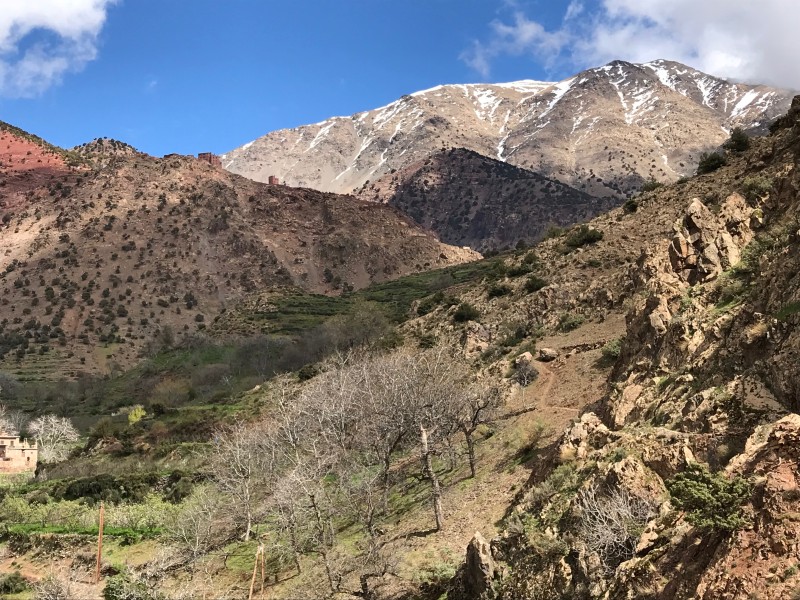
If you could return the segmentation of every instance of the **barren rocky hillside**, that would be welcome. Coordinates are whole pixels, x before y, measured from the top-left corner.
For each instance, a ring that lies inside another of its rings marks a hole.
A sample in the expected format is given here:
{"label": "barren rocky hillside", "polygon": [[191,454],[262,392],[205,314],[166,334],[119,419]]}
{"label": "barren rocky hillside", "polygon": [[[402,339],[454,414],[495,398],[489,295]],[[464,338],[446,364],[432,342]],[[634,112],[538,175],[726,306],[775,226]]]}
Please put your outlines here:
{"label": "barren rocky hillside", "polygon": [[[63,375],[106,369],[111,359],[123,367],[135,361],[144,344],[169,327],[177,335],[206,327],[228,303],[252,291],[291,286],[308,291],[335,294],[416,271],[476,259],[476,253],[443,244],[392,208],[332,194],[255,183],[187,156],[149,157],[120,144],[97,142],[82,149],[81,158],[46,146],[19,131],[4,130],[0,142],[2,169],[0,280],[2,299],[1,351],[6,367],[15,372],[17,361],[34,365],[30,373],[23,364],[21,376],[35,376],[54,367]],[[67,166],[66,157],[79,166]]]}
{"label": "barren rocky hillside", "polygon": [[480,251],[515,246],[519,241],[529,244],[542,238],[550,227],[565,226],[586,220],[613,207],[616,203],[613,199],[593,197],[562,183],[464,149],[438,152],[423,160],[385,176],[361,188],[356,195],[363,199],[386,203],[399,209],[425,227],[434,231],[444,242],[473,248]]}
{"label": "barren rocky hillside", "polygon": [[674,62],[660,60],[640,65],[616,61],[602,67],[587,70],[561,82],[520,81],[503,84],[446,85],[405,96],[387,106],[346,117],[336,117],[316,124],[272,132],[227,153],[223,158],[224,168],[263,182],[272,174],[291,184],[336,192],[350,192],[442,149],[465,148],[556,179],[594,195],[619,197],[639,188],[643,180],[673,181],[694,171],[700,152],[719,146],[733,126],[760,130],[788,108],[791,93],[763,86],[728,82]]}

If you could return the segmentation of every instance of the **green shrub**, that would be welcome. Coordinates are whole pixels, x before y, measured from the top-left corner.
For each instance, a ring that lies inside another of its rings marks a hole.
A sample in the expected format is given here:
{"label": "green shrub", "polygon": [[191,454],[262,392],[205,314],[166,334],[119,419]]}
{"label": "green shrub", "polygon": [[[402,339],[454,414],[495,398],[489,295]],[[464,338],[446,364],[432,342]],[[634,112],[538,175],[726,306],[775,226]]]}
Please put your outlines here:
{"label": "green shrub", "polygon": [[444,299],[444,293],[440,291],[428,297],[421,300],[420,301],[417,306],[417,313],[419,316],[423,316],[432,312],[435,308],[441,304]]}
{"label": "green shrub", "polygon": [[641,191],[642,193],[653,191],[662,187],[664,184],[652,178],[643,183],[641,187]]}
{"label": "green shrub", "polygon": [[578,315],[570,313],[565,313],[560,316],[557,329],[564,332],[568,332],[576,329],[584,323],[585,319],[582,315]]}
{"label": "green shrub", "polygon": [[628,199],[623,205],[623,211],[628,214],[631,214],[637,211],[638,207],[638,202],[634,199]]}
{"label": "green shrub", "polygon": [[618,338],[617,339],[611,340],[604,345],[601,350],[601,353],[604,358],[609,361],[614,361],[621,355],[622,338]]}
{"label": "green shrub", "polygon": [[763,176],[757,176],[753,177],[746,177],[742,184],[742,189],[744,197],[751,202],[756,202],[770,193],[773,188],[773,181],[771,178]]}
{"label": "green shrub", "polygon": [[545,234],[544,239],[551,239],[561,237],[565,232],[565,228],[553,225],[548,228]]}
{"label": "green shrub", "polygon": [[509,286],[504,284],[497,284],[489,287],[487,291],[487,295],[488,299],[490,299],[507,295],[511,293],[513,289]]}
{"label": "green shrub", "polygon": [[781,307],[781,308],[776,315],[777,320],[783,322],[793,315],[794,315],[800,312],[800,302],[791,302]]}
{"label": "green shrub", "polygon": [[508,269],[507,274],[508,277],[519,277],[528,274],[533,270],[531,265],[523,263],[522,264],[513,266]]}
{"label": "green shrub", "polygon": [[453,321],[458,322],[464,322],[473,320],[477,320],[480,316],[480,311],[472,305],[466,302],[461,302],[453,315]]}
{"label": "green shrub", "polygon": [[737,477],[729,479],[722,473],[713,474],[705,467],[695,463],[685,471],[676,475],[667,485],[674,506],[686,512],[686,520],[693,525],[702,529],[726,532],[731,532],[739,529],[748,523],[742,512],[742,505],[751,495],[751,485],[745,479]]}
{"label": "green shrub", "polygon": [[539,258],[534,250],[529,250],[523,258],[523,264],[529,265],[533,268],[537,268],[540,264]]}
{"label": "green shrub", "polygon": [[28,589],[29,585],[28,581],[23,577],[19,571],[14,571],[14,572],[1,576],[0,577],[0,594],[4,595],[9,594],[17,594],[25,591]]}
{"label": "green shrub", "polygon": [[724,148],[736,152],[742,152],[746,150],[750,147],[750,139],[746,132],[740,127],[734,127],[729,138],[723,145]]}
{"label": "green shrub", "polygon": [[566,238],[565,241],[566,246],[573,248],[577,248],[586,245],[595,243],[603,239],[603,232],[594,228],[590,228],[587,224],[583,224],[571,231]]}
{"label": "green shrub", "polygon": [[710,173],[715,171],[727,164],[727,158],[721,153],[716,152],[712,153],[702,153],[698,164],[697,173],[698,175]]}
{"label": "green shrub", "polygon": [[419,347],[425,349],[429,349],[435,347],[437,343],[438,339],[434,334],[422,334],[419,338]]}
{"label": "green shrub", "polygon": [[525,291],[528,293],[532,293],[537,291],[547,286],[548,282],[540,277],[533,275],[526,280],[525,287]]}
{"label": "green shrub", "polygon": [[144,580],[134,574],[130,571],[125,571],[108,579],[103,592],[103,600],[159,600],[163,598],[160,594],[155,593],[150,590]]}

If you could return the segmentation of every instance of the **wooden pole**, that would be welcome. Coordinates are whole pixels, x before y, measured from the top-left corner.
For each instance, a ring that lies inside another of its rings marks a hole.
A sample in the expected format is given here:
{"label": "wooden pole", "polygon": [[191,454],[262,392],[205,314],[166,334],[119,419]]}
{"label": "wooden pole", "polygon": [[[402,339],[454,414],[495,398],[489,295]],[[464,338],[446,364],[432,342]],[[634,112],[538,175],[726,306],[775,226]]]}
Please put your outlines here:
{"label": "wooden pole", "polygon": [[259,548],[261,555],[261,559],[260,563],[261,571],[260,593],[260,597],[263,598],[264,590],[264,584],[266,575],[265,570],[265,556],[264,547],[262,543]]}
{"label": "wooden pole", "polygon": [[260,545],[259,545],[256,551],[253,570],[250,587],[249,591],[248,600],[252,600],[254,589],[256,577],[257,570],[259,565],[259,558],[261,554],[262,549]]}
{"label": "wooden pole", "polygon": [[102,547],[104,523],[104,502],[101,501],[99,512],[99,525],[98,540],[96,566],[94,583],[98,584],[100,580],[101,563],[102,555]]}

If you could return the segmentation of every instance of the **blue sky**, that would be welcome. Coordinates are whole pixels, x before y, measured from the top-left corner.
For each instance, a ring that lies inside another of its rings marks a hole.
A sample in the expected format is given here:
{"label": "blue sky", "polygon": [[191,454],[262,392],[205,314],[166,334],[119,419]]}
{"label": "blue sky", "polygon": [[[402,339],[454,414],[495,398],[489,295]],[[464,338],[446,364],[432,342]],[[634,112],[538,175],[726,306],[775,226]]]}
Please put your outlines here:
{"label": "blue sky", "polygon": [[[447,82],[464,82],[485,79],[458,57],[472,41],[484,34],[488,23],[507,12],[503,3],[480,0],[307,0],[284,2],[257,0],[125,0],[110,7],[97,44],[97,58],[34,98],[0,99],[0,118],[66,147],[102,136],[118,138],[156,156],[168,153],[224,152],[270,131],[373,108],[390,102],[403,94]],[[498,65],[487,79],[542,78],[546,72],[532,61],[513,59]],[[556,13],[553,2],[537,2],[538,9]]]}
{"label": "blue sky", "polygon": [[[562,78],[614,58],[674,58],[727,75],[754,76],[745,67],[758,46],[735,28],[751,28],[759,13],[742,14],[721,28],[713,0],[700,4],[687,0],[388,0],[1,0],[0,5],[0,118],[67,148],[99,136],[118,138],[156,156],[168,153],[225,152],[267,132],[377,107],[410,92],[444,83]],[[724,44],[733,34],[749,54],[743,58]],[[766,73],[760,80],[789,80],[791,76]],[[716,46],[698,46],[697,38],[715,40]],[[782,4],[786,0],[762,0]]]}

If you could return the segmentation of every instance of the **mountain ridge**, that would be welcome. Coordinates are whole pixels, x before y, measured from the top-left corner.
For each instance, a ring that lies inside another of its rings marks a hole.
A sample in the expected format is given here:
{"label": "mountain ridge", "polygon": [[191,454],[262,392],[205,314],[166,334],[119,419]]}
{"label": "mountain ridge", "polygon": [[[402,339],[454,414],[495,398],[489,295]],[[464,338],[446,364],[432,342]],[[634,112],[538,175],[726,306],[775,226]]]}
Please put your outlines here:
{"label": "mountain ridge", "polygon": [[522,81],[498,84],[460,84],[442,85],[405,95],[386,106],[344,117],[334,117],[315,124],[274,131],[222,155],[224,168],[260,181],[274,174],[286,183],[330,191],[353,191],[366,183],[423,158],[437,150],[460,146],[575,186],[587,181],[593,182],[594,194],[622,197],[635,190],[646,179],[673,181],[692,172],[701,152],[721,145],[734,126],[759,130],[788,109],[792,93],[767,86],[732,83],[672,61],[660,60],[639,65],[617,60],[558,82]]}

